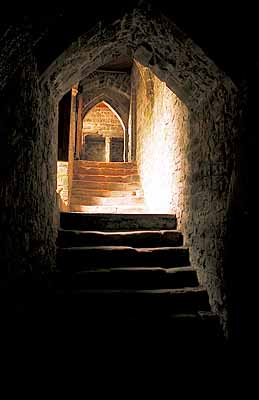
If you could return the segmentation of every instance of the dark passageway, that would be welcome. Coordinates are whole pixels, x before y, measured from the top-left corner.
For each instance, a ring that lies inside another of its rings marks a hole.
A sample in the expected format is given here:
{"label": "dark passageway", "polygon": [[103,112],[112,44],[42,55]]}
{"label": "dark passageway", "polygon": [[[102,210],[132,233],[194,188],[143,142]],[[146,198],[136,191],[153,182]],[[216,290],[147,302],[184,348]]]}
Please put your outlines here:
{"label": "dark passageway", "polygon": [[11,320],[12,332],[19,328],[28,333],[35,320],[35,328],[42,336],[52,325],[59,334],[69,325],[82,341],[84,333],[92,340],[100,338],[98,330],[110,328],[110,340],[118,329],[130,338],[139,331],[144,335],[153,332],[149,343],[155,338],[175,338],[184,349],[186,342],[205,352],[214,343],[216,348],[245,348],[254,324],[250,308],[252,292],[245,269],[256,264],[247,250],[254,240],[243,232],[250,232],[250,217],[255,209],[250,187],[255,176],[256,140],[253,125],[258,106],[254,99],[258,78],[258,55],[250,52],[251,40],[257,35],[239,27],[249,22],[247,9],[214,10],[215,23],[209,10],[193,4],[187,14],[184,6],[155,1],[134,2],[121,7],[95,6],[75,19],[71,19],[70,10],[65,7],[41,15],[32,8],[29,13],[0,17],[0,152],[0,209],[1,314],[6,321]]}

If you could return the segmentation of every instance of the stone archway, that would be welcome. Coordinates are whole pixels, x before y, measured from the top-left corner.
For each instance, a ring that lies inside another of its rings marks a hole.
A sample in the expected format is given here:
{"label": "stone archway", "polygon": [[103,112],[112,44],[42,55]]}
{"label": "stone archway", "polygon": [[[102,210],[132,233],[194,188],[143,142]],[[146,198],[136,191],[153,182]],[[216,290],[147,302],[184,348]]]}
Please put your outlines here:
{"label": "stone archway", "polygon": [[222,260],[226,230],[226,217],[230,194],[229,190],[232,177],[235,176],[236,161],[235,156],[235,148],[238,138],[238,93],[234,84],[206,55],[200,48],[168,19],[161,15],[151,16],[138,10],[135,10],[113,24],[94,31],[93,35],[87,33],[69,47],[43,74],[41,80],[42,87],[47,90],[56,103],[73,84],[83,79],[105,63],[115,59],[118,55],[128,53],[145,67],[150,68],[151,72],[165,84],[188,107],[188,130],[183,138],[181,151],[185,154],[181,190],[178,194],[181,206],[177,212],[177,218],[191,249],[192,264],[196,267],[201,281],[207,288],[213,308],[225,319],[225,303],[222,283],[224,276]]}
{"label": "stone archway", "polygon": [[198,46],[163,15],[152,16],[152,20],[140,10],[134,10],[133,14],[128,14],[119,21],[106,27],[89,37],[88,32],[64,52],[42,75],[42,85],[47,86],[56,98],[60,98],[70,89],[75,82],[84,79],[104,64],[123,54],[129,54],[144,65],[148,67],[191,109],[195,108],[208,93],[216,89],[219,82],[226,78],[225,74],[212,62]]}
{"label": "stone archway", "polygon": [[85,116],[94,106],[103,101],[109,106],[110,106],[117,117],[120,121],[124,131],[124,161],[127,161],[127,157],[128,147],[127,148],[128,140],[128,130],[129,108],[129,104],[127,108],[123,108],[123,103],[124,98],[113,93],[109,96],[105,91],[98,95],[93,94],[93,99],[89,95],[83,107],[82,114],[82,118],[86,117]]}
{"label": "stone archway", "polygon": [[81,86],[86,93],[90,93],[94,91],[109,88],[117,93],[122,95],[129,99],[130,97],[130,75],[125,72],[116,72],[102,71],[98,70],[84,78],[80,83]]}
{"label": "stone archway", "polygon": [[[82,145],[80,153],[81,155],[80,160],[102,161],[108,162],[115,161],[123,162],[124,155],[125,127],[122,120],[119,115],[108,102],[103,100],[95,102],[95,104],[88,105],[82,114],[82,134],[81,145]],[[99,148],[103,150],[103,157],[98,151],[95,144],[99,141]],[[117,141],[117,148],[114,147]],[[116,149],[116,155],[114,152]]]}
{"label": "stone archway", "polygon": [[104,102],[108,104],[113,110],[113,111],[121,122],[121,123],[125,130],[128,124],[128,116],[122,108],[121,106],[120,108],[120,103],[117,102],[112,98],[108,96],[104,93],[103,93],[99,95],[98,95],[90,100],[85,104],[84,104],[82,112],[82,118],[84,118],[87,113],[95,106],[100,102]]}

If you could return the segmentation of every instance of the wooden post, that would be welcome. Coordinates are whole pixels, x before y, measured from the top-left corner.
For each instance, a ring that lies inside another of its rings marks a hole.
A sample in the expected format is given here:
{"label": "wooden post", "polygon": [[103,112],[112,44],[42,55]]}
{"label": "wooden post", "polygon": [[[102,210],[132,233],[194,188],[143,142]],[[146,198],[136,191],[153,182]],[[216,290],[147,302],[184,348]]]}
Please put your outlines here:
{"label": "wooden post", "polygon": [[105,158],[106,162],[110,162],[110,156],[111,138],[109,137],[105,137]]}
{"label": "wooden post", "polygon": [[83,98],[82,94],[80,94],[78,100],[78,104],[77,123],[77,128],[76,147],[76,158],[79,159],[80,159],[81,150],[82,142],[82,112],[83,102]]}
{"label": "wooden post", "polygon": [[75,145],[76,123],[76,97],[78,92],[77,85],[76,85],[72,87],[71,92],[71,99],[70,120],[70,124],[69,143],[69,147],[68,168],[68,205],[70,205],[71,196],[72,188],[73,173],[74,165]]}

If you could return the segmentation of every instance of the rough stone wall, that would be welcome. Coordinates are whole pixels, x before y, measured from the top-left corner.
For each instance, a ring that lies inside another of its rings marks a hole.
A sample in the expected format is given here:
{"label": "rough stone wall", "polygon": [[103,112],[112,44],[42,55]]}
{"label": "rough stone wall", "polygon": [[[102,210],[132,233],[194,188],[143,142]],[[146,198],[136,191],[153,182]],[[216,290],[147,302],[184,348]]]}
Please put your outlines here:
{"label": "rough stone wall", "polygon": [[59,206],[59,210],[64,211],[68,211],[69,187],[68,189],[68,162],[60,161],[58,161],[57,166],[57,190]]}
{"label": "rough stone wall", "polygon": [[128,97],[129,100],[130,94],[130,76],[128,73],[120,72],[98,71],[95,71],[89,75],[84,79],[80,83],[84,92],[88,93],[94,91],[106,88],[108,87]]}
{"label": "rough stone wall", "polygon": [[144,65],[150,68],[162,81],[166,81],[168,85],[187,106],[192,109],[197,107],[206,95],[217,87],[217,82],[225,76],[197,45],[180,30],[174,23],[164,16],[159,14],[150,16],[137,9],[110,25],[101,27],[98,23],[91,31],[84,34],[65,51],[57,59],[42,75],[42,84],[49,86],[57,98],[61,98],[69,89],[75,81],[79,81],[88,76],[106,63],[115,60],[118,56],[130,54]]}
{"label": "rough stone wall", "polygon": [[[184,233],[185,245],[189,246],[191,263],[197,270],[200,282],[207,288],[212,309],[220,315],[225,332],[229,333],[228,321],[229,315],[229,297],[231,290],[229,286],[234,274],[233,258],[234,250],[232,236],[233,226],[238,226],[238,220],[242,214],[242,190],[240,172],[240,129],[239,101],[236,87],[228,80],[220,82],[218,88],[207,98],[196,112],[189,112],[184,104],[155,76],[147,80],[147,74],[139,63],[134,69],[134,76],[137,94],[137,157],[145,198],[150,199],[151,209],[158,212],[169,211],[177,214],[178,228]],[[236,210],[233,215],[233,203]]]}
{"label": "rough stone wall", "polygon": [[[0,240],[1,262],[1,271],[34,266],[39,268],[51,265],[54,257],[55,228],[53,231],[53,221],[56,185],[56,167],[55,140],[57,103],[52,103],[52,98],[60,99],[72,85],[105,63],[128,51],[156,73],[192,110],[190,140],[186,150],[188,163],[195,169],[188,170],[185,214],[180,219],[187,242],[191,245],[191,257],[208,288],[211,301],[224,318],[226,299],[222,287],[224,263],[226,273],[226,251],[231,234],[243,244],[237,229],[233,230],[229,221],[234,207],[236,215],[244,217],[239,211],[239,175],[235,155],[239,152],[228,141],[224,144],[227,137],[232,137],[239,123],[232,89],[223,85],[219,88],[219,82],[226,77],[207,56],[168,19],[143,15],[136,12],[117,20],[109,27],[98,23],[94,29],[84,34],[56,59],[54,55],[58,55],[75,36],[73,30],[57,31],[52,38],[56,38],[55,49],[51,40],[38,50],[38,57],[42,62],[44,73],[40,80],[43,84],[39,90],[33,60],[29,58],[32,32],[21,32],[22,26],[14,23],[1,35],[0,80],[0,124],[1,128],[0,143],[0,169],[1,177],[0,200],[1,236]],[[252,173],[251,186],[255,187],[257,167],[254,124],[250,129],[246,159],[249,166],[248,171]],[[213,154],[220,150],[219,164],[222,172],[228,163],[224,157],[224,148],[232,150],[226,152],[229,160],[235,160],[231,168],[218,175],[214,169]],[[240,47],[238,44],[236,54],[237,64],[249,66],[246,57],[240,57]],[[255,93],[250,117],[257,119],[257,93]],[[243,48],[248,48],[244,35],[251,39],[249,30],[240,29]],[[254,80],[258,80],[258,70],[250,83],[252,91],[256,90]],[[225,56],[229,43],[221,33],[221,44],[225,43]],[[216,194],[223,183],[228,194]],[[66,46],[57,46],[61,38],[65,38]],[[236,218],[236,228],[240,228],[240,219]],[[232,255],[238,247],[234,241]],[[200,166],[207,163],[206,172]],[[257,196],[253,196],[254,211]],[[239,270],[240,282],[244,274]],[[229,274],[233,285],[234,269],[233,274]],[[74,26],[81,25],[75,19]],[[239,43],[234,35],[234,42]],[[51,90],[45,92],[46,86]],[[216,221],[218,216],[222,223]]]}
{"label": "rough stone wall", "polygon": [[110,108],[103,103],[100,103],[95,106],[85,117],[83,121],[83,135],[91,135],[95,134],[100,135],[106,137],[123,137],[124,133],[121,123],[115,115],[110,109]]}
{"label": "rough stone wall", "polygon": [[[233,217],[232,213],[233,203],[241,201],[241,186],[237,186],[240,181],[239,171],[240,167],[240,159],[238,150],[240,137],[240,122],[238,94],[231,82],[226,80],[220,84],[218,88],[202,105],[199,111],[190,114],[190,125],[191,129],[185,155],[187,160],[188,170],[184,196],[185,200],[185,206],[179,223],[185,234],[186,245],[190,246],[191,264],[197,269],[200,280],[207,288],[212,307],[220,315],[226,333],[228,331],[228,300],[229,291],[227,287],[227,277],[233,261],[229,256],[232,231],[234,225],[242,215],[241,206],[239,212]],[[232,247],[232,256],[235,251]],[[233,270],[233,274],[237,273]]]}
{"label": "rough stone wall", "polygon": [[188,112],[187,108],[177,97],[172,91],[153,74],[150,71],[148,81],[144,75],[146,68],[138,64],[138,67],[134,66],[133,78],[135,82],[137,107],[137,157],[146,206],[153,212],[175,212],[179,220],[184,206],[184,187],[186,180],[187,169],[186,161],[184,156],[188,138]]}
{"label": "rough stone wall", "polygon": [[17,65],[17,69],[9,79],[8,84],[1,88],[0,97],[0,153],[0,173],[1,177],[0,196],[0,256],[1,274],[18,274],[25,270],[32,270],[37,271],[51,268],[55,263],[55,236],[57,219],[55,211],[56,199],[56,140],[53,134],[53,129],[57,130],[56,117],[56,107],[47,93],[39,87],[39,80],[35,62],[29,54],[24,64]]}

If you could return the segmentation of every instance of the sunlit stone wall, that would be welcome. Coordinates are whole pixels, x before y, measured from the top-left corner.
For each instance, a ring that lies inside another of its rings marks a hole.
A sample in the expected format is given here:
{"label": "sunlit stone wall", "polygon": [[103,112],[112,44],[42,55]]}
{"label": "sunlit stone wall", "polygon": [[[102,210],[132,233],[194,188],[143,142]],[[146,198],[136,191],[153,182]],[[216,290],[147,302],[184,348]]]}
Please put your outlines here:
{"label": "sunlit stone wall", "polygon": [[184,200],[184,187],[186,179],[187,167],[186,157],[184,157],[188,143],[188,109],[171,90],[152,73],[149,71],[148,76],[145,72],[146,68],[138,63],[138,66],[134,66],[133,77],[136,85],[137,117],[137,160],[139,167],[142,185],[144,192],[146,206],[150,212],[170,212],[175,213],[180,221]]}
{"label": "sunlit stone wall", "polygon": [[228,294],[226,289],[233,266],[233,243],[229,233],[238,218],[238,212],[233,212],[232,208],[241,209],[242,189],[240,185],[239,161],[236,155],[236,150],[238,143],[238,99],[235,88],[227,79],[219,84],[214,93],[203,100],[196,112],[189,112],[184,104],[160,81],[148,69],[136,63],[133,73],[137,94],[136,98],[137,104],[137,156],[146,203],[151,212],[169,212],[176,213],[179,229],[183,232],[185,245],[189,247],[191,265],[197,270],[200,283],[207,288],[212,309],[220,315],[226,333],[228,329]]}
{"label": "sunlit stone wall", "polygon": [[68,211],[68,190],[69,192],[68,183],[68,162],[58,161],[57,166],[57,192],[59,205],[59,209],[62,211]]}

